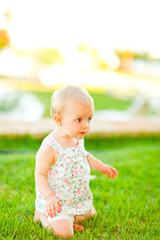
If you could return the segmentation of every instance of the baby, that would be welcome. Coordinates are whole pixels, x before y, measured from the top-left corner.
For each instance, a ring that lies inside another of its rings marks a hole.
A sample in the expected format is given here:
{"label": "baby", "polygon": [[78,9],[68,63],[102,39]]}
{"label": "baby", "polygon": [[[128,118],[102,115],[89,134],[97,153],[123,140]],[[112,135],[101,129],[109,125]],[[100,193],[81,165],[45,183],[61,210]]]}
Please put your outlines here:
{"label": "baby", "polygon": [[94,111],[94,106],[93,99],[85,89],[81,87],[68,85],[58,90],[53,93],[51,101],[51,115],[55,122],[55,129],[44,139],[40,148],[36,156],[36,167],[35,171],[36,191],[36,207],[34,219],[34,223],[39,220],[44,228],[53,229],[53,234],[63,237],[71,237],[74,233],[74,229],[84,230],[83,226],[76,224],[80,221],[96,215],[96,211],[93,206],[93,197],[89,187],[90,173],[90,169],[94,169],[110,177],[115,178],[118,174],[116,169],[108,165],[104,164],[85,150],[83,137],[90,131],[90,125]]}

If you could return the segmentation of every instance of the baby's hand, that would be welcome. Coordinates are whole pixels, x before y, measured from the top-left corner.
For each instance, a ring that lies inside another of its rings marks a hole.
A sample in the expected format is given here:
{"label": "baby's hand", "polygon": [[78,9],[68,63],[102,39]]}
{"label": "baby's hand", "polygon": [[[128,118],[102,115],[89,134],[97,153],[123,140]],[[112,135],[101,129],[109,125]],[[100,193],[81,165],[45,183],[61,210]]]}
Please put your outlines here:
{"label": "baby's hand", "polygon": [[115,179],[116,176],[118,176],[118,173],[116,169],[109,165],[103,164],[103,165],[100,172],[107,175],[107,177],[111,177],[111,178]]}
{"label": "baby's hand", "polygon": [[56,215],[56,210],[59,214],[60,213],[62,204],[61,204],[60,200],[55,197],[54,195],[51,195],[45,198],[46,202],[45,206],[48,214],[52,219],[54,215],[55,217]]}

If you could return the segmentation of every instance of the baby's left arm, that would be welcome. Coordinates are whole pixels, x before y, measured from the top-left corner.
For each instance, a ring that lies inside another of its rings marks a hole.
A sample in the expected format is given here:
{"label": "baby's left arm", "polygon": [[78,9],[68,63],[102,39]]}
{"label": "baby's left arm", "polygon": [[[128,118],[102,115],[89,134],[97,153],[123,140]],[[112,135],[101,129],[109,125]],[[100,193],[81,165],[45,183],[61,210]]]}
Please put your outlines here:
{"label": "baby's left arm", "polygon": [[96,170],[102,173],[107,175],[107,177],[110,177],[114,179],[117,175],[118,177],[118,173],[116,169],[109,165],[107,165],[103,163],[99,160],[97,159],[89,153],[88,152],[87,159],[91,168],[92,169]]}

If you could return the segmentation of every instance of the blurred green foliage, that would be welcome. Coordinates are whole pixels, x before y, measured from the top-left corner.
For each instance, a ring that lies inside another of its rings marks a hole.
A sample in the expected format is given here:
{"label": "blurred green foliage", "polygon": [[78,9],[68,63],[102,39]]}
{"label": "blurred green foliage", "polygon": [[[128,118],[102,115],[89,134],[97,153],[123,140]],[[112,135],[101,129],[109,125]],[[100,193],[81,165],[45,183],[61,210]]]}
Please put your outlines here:
{"label": "blurred green foliage", "polygon": [[123,58],[125,59],[132,58],[136,60],[137,59],[145,60],[147,61],[150,57],[150,56],[149,52],[145,51],[140,51],[138,52],[130,50],[125,50],[115,49],[115,52],[117,56],[121,59]]}
{"label": "blurred green foliage", "polygon": [[19,101],[18,95],[17,97],[13,99],[13,102],[12,100],[11,102],[9,98],[5,98],[1,99],[0,104],[0,112],[9,111],[13,110],[17,105]]}

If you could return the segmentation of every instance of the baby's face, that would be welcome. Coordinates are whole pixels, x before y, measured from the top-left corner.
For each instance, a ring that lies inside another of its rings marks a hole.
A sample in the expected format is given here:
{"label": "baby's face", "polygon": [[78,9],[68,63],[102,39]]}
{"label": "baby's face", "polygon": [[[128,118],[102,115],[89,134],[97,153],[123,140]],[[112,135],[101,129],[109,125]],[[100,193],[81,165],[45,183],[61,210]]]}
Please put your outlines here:
{"label": "baby's face", "polygon": [[78,102],[69,101],[65,109],[61,115],[62,117],[62,125],[63,129],[67,135],[73,138],[80,139],[82,138],[89,132],[90,128],[90,124],[93,114],[94,109],[93,106],[90,106],[82,104]]}

